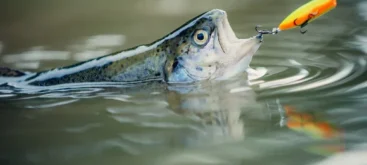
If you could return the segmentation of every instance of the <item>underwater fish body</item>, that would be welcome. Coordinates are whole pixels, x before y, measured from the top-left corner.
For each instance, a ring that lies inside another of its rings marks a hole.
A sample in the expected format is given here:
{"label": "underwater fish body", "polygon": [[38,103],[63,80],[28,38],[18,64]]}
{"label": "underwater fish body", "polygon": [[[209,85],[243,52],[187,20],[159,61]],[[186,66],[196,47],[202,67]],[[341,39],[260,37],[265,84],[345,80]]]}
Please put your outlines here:
{"label": "underwater fish body", "polygon": [[228,21],[226,12],[219,9],[213,9],[194,18],[166,36],[152,43],[135,47],[130,49],[121,51],[73,65],[35,73],[28,73],[6,68],[0,68],[0,84],[23,84],[35,86],[48,86],[73,83],[98,82],[131,82],[156,80],[168,83],[191,83],[204,80],[221,80],[233,77],[249,68],[249,64],[262,42],[262,36],[255,36],[245,39],[238,39],[232,29]]}

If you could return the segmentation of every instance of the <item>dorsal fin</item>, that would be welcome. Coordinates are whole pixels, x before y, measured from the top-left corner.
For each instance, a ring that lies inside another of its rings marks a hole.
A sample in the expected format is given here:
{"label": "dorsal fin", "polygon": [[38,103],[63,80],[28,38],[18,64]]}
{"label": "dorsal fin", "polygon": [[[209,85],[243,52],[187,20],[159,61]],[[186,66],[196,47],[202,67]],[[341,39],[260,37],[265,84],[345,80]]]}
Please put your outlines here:
{"label": "dorsal fin", "polygon": [[10,68],[4,67],[0,67],[0,77],[20,77],[26,75],[26,73],[21,71],[12,69]]}

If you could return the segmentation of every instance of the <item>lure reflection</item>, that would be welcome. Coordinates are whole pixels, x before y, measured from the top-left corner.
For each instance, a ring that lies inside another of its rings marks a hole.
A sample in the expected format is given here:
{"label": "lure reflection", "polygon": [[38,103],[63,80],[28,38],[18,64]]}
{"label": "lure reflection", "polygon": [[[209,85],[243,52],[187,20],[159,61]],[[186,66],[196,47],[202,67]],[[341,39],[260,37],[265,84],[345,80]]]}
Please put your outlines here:
{"label": "lure reflection", "polygon": [[[228,140],[233,141],[249,141],[253,135],[254,130],[274,130],[273,118],[271,112],[277,109],[284,109],[281,113],[285,122],[282,125],[291,130],[306,135],[311,138],[311,145],[304,149],[308,152],[324,156],[344,151],[343,136],[342,131],[325,120],[321,120],[318,116],[307,113],[301,113],[293,107],[269,100],[266,103],[256,101],[256,95],[252,90],[236,93],[227,92],[238,86],[243,86],[243,83],[233,83],[227,82],[217,83],[209,82],[202,86],[185,92],[178,89],[171,89],[167,97],[168,107],[177,114],[188,116],[195,116],[203,125],[200,132],[195,133],[195,135],[186,133],[181,138],[185,140],[185,145],[193,146],[204,143],[212,143],[223,142]],[[293,144],[300,145],[298,140],[294,138]]]}
{"label": "lure reflection", "polygon": [[344,146],[342,142],[342,131],[336,128],[329,123],[325,121],[321,121],[314,116],[306,113],[300,113],[296,111],[294,107],[288,106],[284,106],[285,114],[287,119],[286,124],[287,127],[292,130],[303,133],[316,140],[336,141],[338,143],[334,143],[323,145],[311,146],[308,150],[324,155],[334,154],[335,153],[344,151]]}

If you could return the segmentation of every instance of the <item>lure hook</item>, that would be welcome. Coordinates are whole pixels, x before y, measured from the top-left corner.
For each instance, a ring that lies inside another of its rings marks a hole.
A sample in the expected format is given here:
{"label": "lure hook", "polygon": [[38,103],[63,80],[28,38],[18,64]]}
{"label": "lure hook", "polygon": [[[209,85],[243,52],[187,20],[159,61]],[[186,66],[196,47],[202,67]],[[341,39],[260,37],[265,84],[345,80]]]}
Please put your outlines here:
{"label": "lure hook", "polygon": [[302,31],[302,27],[300,30],[301,35],[302,34],[304,34],[308,31],[306,30]]}
{"label": "lure hook", "polygon": [[303,23],[299,25],[295,22],[297,22],[297,19],[294,20],[293,24],[296,26],[300,26],[301,30],[300,28],[300,33],[303,34],[304,34],[308,31],[306,30],[302,31],[303,28],[307,26],[310,20],[314,18],[314,15],[310,14],[308,19]]}
{"label": "lure hook", "polygon": [[257,25],[255,28],[255,29],[260,35],[267,34],[274,34],[275,32],[268,30],[259,30],[259,27],[261,27],[261,25]]}
{"label": "lure hook", "polygon": [[304,34],[308,31],[306,30],[303,31],[302,29],[304,29],[308,24],[309,20],[306,21],[302,24],[300,26],[300,33],[302,34]]}

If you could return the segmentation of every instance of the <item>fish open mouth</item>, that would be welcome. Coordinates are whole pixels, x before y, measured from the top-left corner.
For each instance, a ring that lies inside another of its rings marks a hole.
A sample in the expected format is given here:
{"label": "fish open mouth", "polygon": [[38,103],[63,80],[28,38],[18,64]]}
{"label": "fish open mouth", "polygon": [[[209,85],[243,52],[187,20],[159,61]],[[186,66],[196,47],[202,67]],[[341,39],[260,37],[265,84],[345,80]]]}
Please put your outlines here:
{"label": "fish open mouth", "polygon": [[256,35],[249,38],[243,39],[239,39],[235,34],[228,20],[227,13],[221,10],[217,13],[220,13],[217,18],[218,42],[221,48],[226,56],[219,60],[221,64],[225,66],[224,70],[222,70],[220,74],[227,74],[227,72],[231,72],[235,73],[243,71],[248,67],[251,61],[253,56],[259,48],[262,42],[262,35]]}
{"label": "fish open mouth", "polygon": [[223,49],[224,53],[228,53],[229,49],[230,49],[237,45],[244,45],[250,41],[251,40],[255,41],[252,43],[257,44],[258,44],[262,42],[262,36],[254,36],[250,38],[246,39],[239,39],[235,34],[228,20],[227,13],[224,11],[220,10],[221,15],[218,19],[217,25],[218,29],[218,36],[219,42],[221,46]]}

